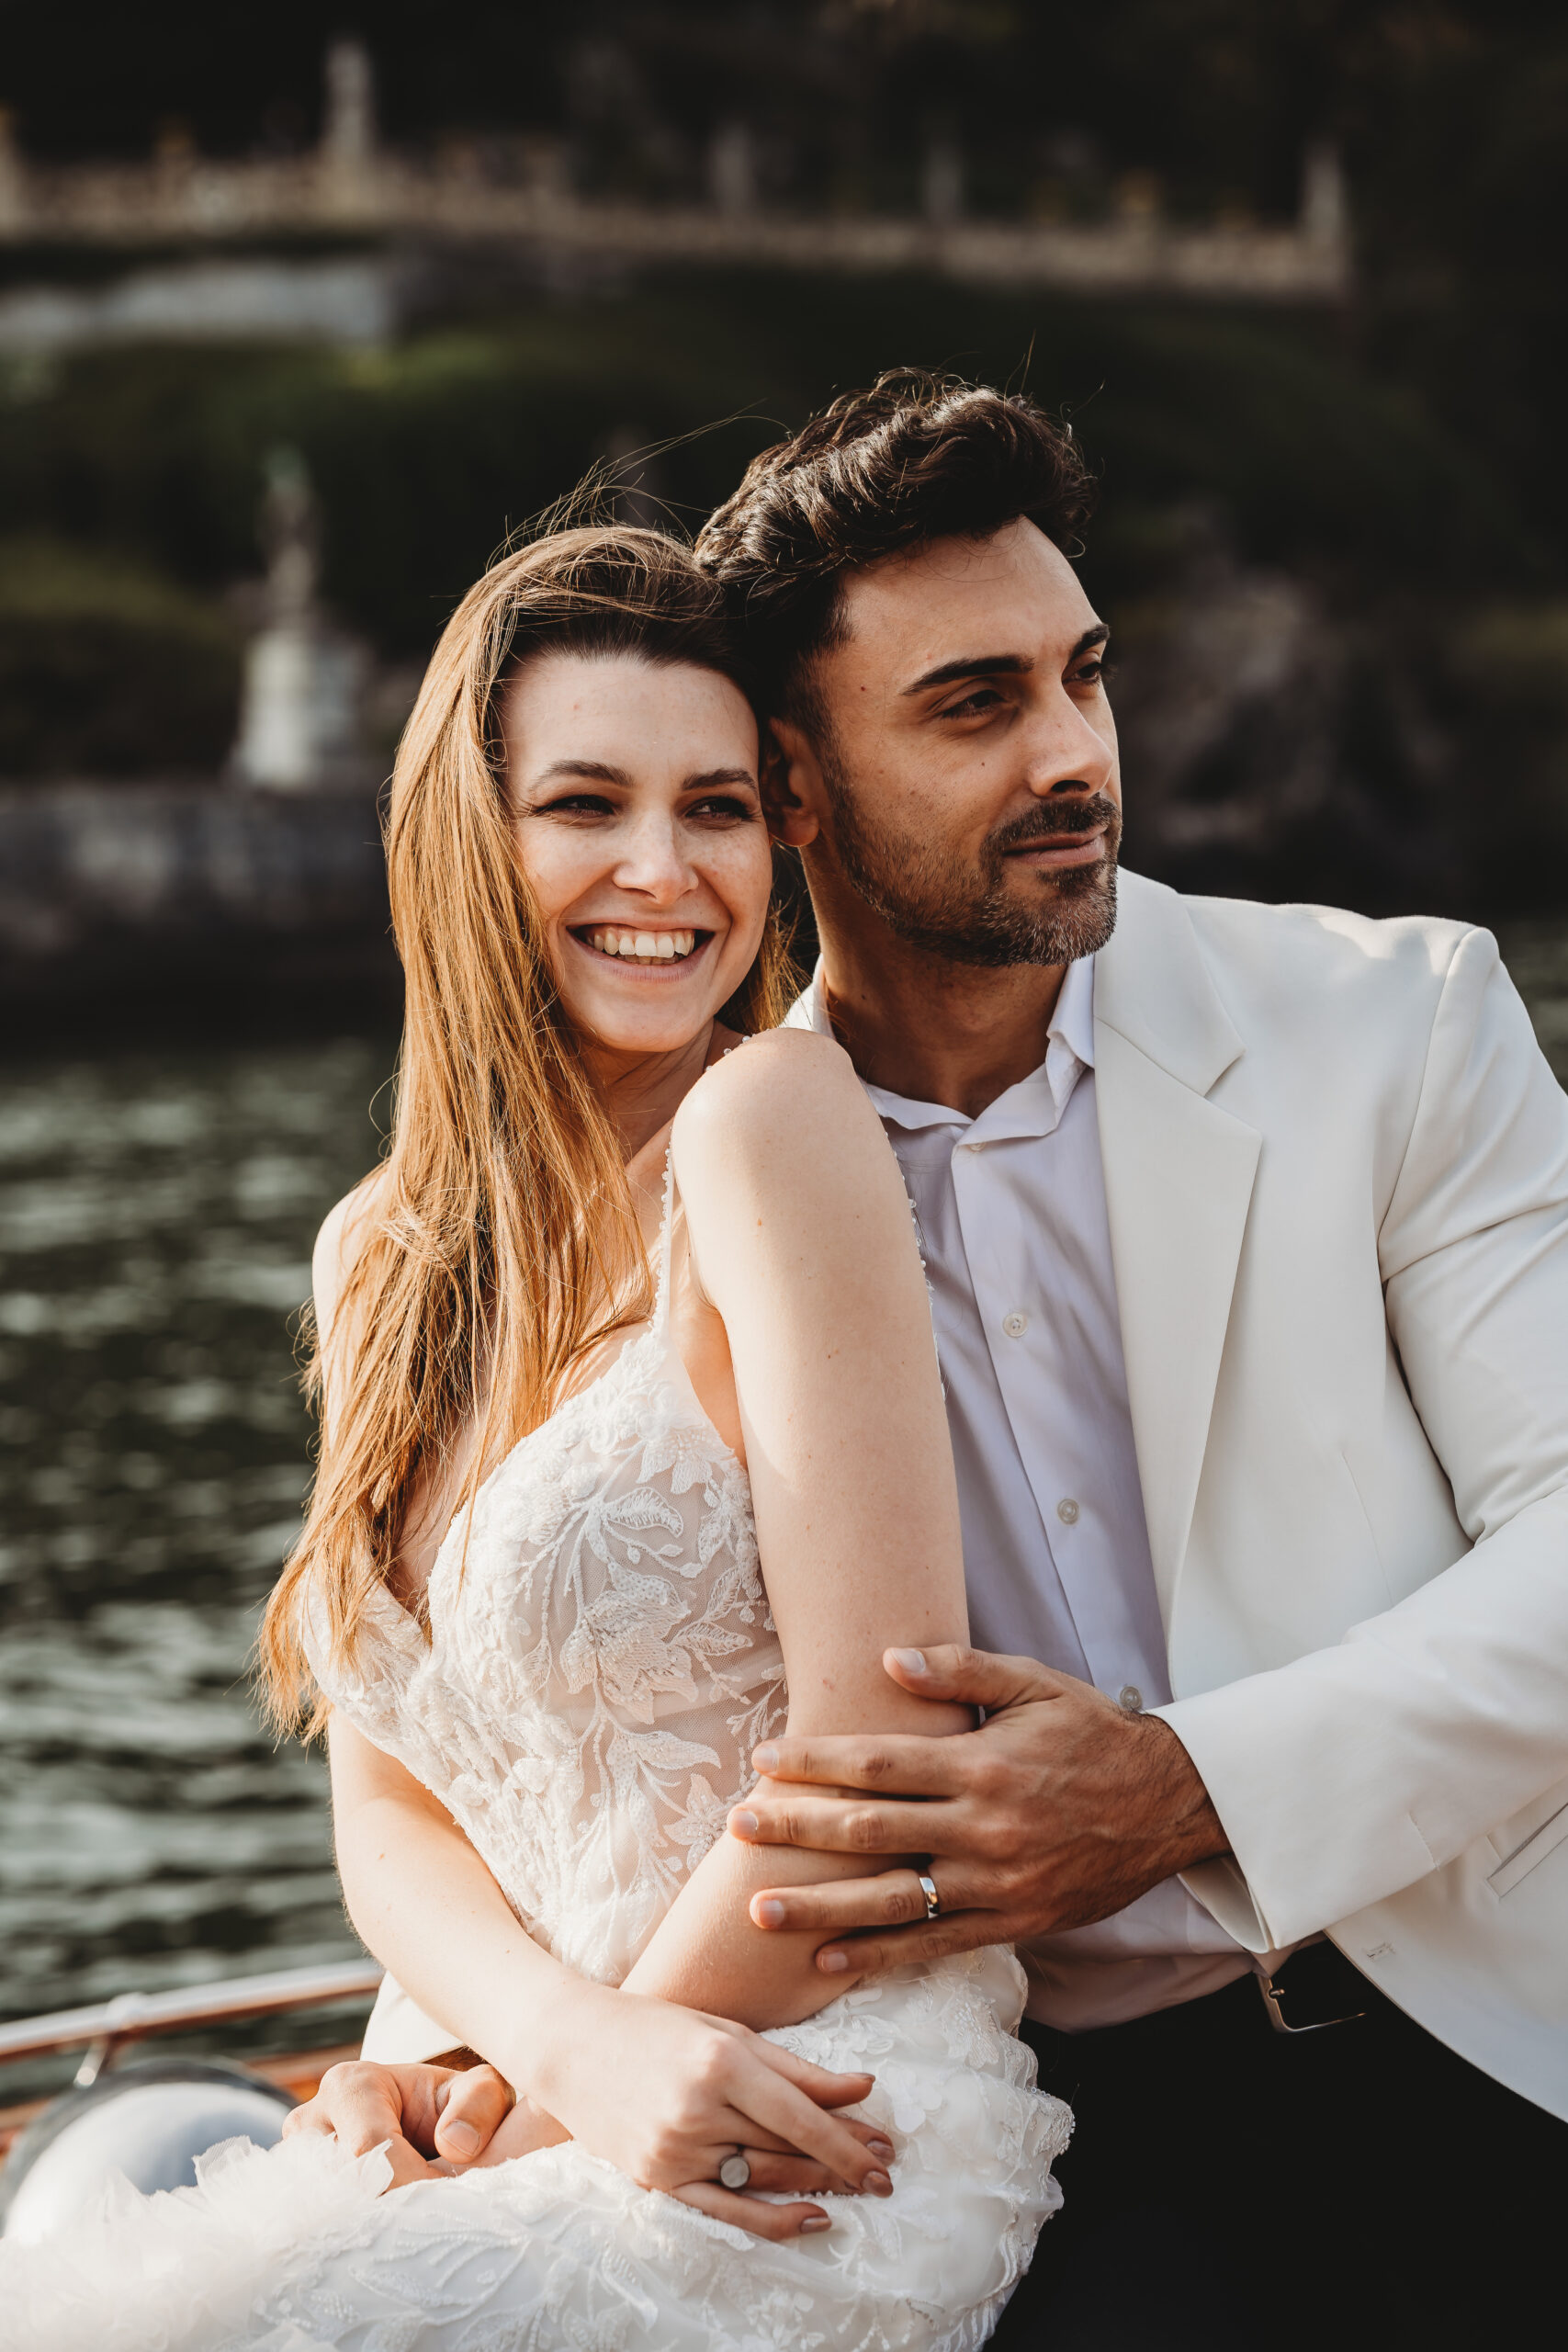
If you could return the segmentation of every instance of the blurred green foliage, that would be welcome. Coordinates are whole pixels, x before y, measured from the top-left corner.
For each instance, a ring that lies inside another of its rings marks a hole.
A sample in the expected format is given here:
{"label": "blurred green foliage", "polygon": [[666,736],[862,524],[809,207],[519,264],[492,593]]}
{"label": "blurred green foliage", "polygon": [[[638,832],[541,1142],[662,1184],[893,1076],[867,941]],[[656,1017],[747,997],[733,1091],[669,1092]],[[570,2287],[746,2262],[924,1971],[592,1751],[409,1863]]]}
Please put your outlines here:
{"label": "blurred green foliage", "polygon": [[[1142,617],[1145,674],[1164,661],[1172,696],[1198,694],[1199,658],[1171,652],[1190,618],[1285,583],[1301,606],[1300,675],[1265,709],[1213,653],[1203,692],[1231,710],[1223,741],[1171,789],[1197,849],[1184,882],[1453,904],[1562,894],[1568,840],[1568,450],[1559,417],[1568,337],[1568,16],[1529,0],[1115,0],[1089,12],[1043,0],[600,0],[436,9],[430,0],[389,0],[366,21],[385,135],[414,155],[461,147],[464,170],[515,181],[541,134],[577,188],[662,201],[702,198],[714,129],[748,123],[762,201],[807,210],[914,206],[931,139],[963,148],[970,209],[1013,217],[1106,218],[1131,187],[1174,220],[1290,220],[1309,145],[1328,141],[1347,167],[1356,264],[1353,297],[1337,315],[1019,298],[947,282],[648,273],[522,294],[452,297],[447,320],[386,351],[131,349],[0,371],[0,529],[82,549],[206,605],[260,567],[255,522],[266,452],[284,442],[302,450],[322,502],[325,597],[389,662],[417,663],[457,599],[502,543],[574,485],[610,446],[652,445],[649,484],[688,527],[730,488],[749,456],[842,387],[910,362],[1021,384],[1071,420],[1104,484],[1084,576],[1112,619]],[[29,155],[143,154],[165,138],[213,153],[299,153],[319,134],[321,51],[351,21],[323,0],[285,0],[245,18],[173,0],[139,13],[88,0],[66,14],[0,0],[0,87]],[[1263,824],[1269,787],[1303,809],[1295,832],[1229,868],[1213,843]],[[1316,784],[1280,783],[1310,734]],[[37,275],[37,259],[11,254],[0,276]],[[115,261],[61,256],[89,277]]]}
{"label": "blurred green foliage", "polygon": [[[1224,562],[1287,575],[1311,596],[1336,707],[1303,721],[1324,737],[1319,764],[1353,797],[1353,823],[1313,807],[1294,831],[1240,861],[1212,846],[1174,864],[1140,838],[1129,848],[1188,887],[1301,892],[1384,907],[1414,899],[1483,910],[1558,897],[1568,839],[1568,636],[1555,556],[1479,442],[1447,426],[1411,390],[1373,374],[1324,318],[1040,301],[908,277],[866,281],[689,273],[588,293],[547,295],[377,351],[150,347],[76,355],[46,377],[17,373],[0,410],[0,511],[29,548],[11,555],[0,613],[0,765],[8,775],[218,769],[232,741],[236,652],[224,592],[261,570],[256,521],[268,454],[285,443],[301,451],[321,500],[325,601],[395,666],[421,662],[455,603],[504,541],[572,490],[612,444],[649,449],[648,483],[676,526],[694,528],[753,453],[839,390],[893,362],[943,368],[1028,387],[1072,422],[1103,485],[1084,564],[1087,586],[1146,662],[1149,614],[1168,631],[1210,592],[1192,571],[1194,545],[1213,546]],[[1292,757],[1287,704],[1260,732],[1246,711],[1189,796],[1247,795]],[[1515,830],[1499,829],[1481,805],[1477,777],[1506,791]]]}
{"label": "blurred green foliage", "polygon": [[0,776],[210,772],[220,763],[233,741],[241,666],[240,637],[220,608],[121,554],[83,548],[55,537],[0,539]]}
{"label": "blurred green foliage", "polygon": [[942,367],[1021,383],[1070,417],[1104,483],[1103,512],[1090,537],[1089,576],[1107,596],[1138,586],[1157,558],[1160,514],[1198,495],[1222,507],[1245,555],[1315,568],[1353,592],[1370,582],[1491,581],[1522,588],[1551,575],[1551,562],[1480,450],[1450,435],[1409,393],[1366,378],[1321,323],[1189,311],[1041,304],[920,281],[682,277],[581,301],[539,297],[523,315],[441,331],[381,352],[145,349],[81,355],[0,414],[0,508],[13,526],[120,551],[190,584],[220,585],[258,568],[254,524],[266,451],[284,441],[301,449],[323,505],[326,596],[387,652],[423,654],[456,600],[507,537],[575,485],[618,431],[657,449],[651,477],[675,521],[692,526],[732,485],[749,456],[840,388],[895,363]]}
{"label": "blurred green foliage", "polygon": [[1110,0],[1089,9],[1055,0],[480,0],[458,12],[436,0],[387,0],[357,13],[333,0],[276,0],[265,10],[213,10],[207,0],[79,0],[69,9],[0,0],[0,100],[14,108],[22,146],[39,158],[145,153],[171,130],[212,153],[296,152],[319,135],[325,44],[353,28],[370,45],[386,135],[415,152],[460,141],[478,169],[514,170],[519,133],[561,139],[577,184],[665,199],[700,192],[714,126],[740,118],[753,128],[764,195],[808,209],[848,203],[907,206],[915,200],[923,143],[936,131],[963,145],[972,203],[1007,213],[1103,211],[1130,171],[1151,176],[1168,213],[1286,219],[1295,210],[1307,143],[1333,141],[1348,172],[1359,285],[1350,328],[1361,357],[1461,435],[1484,439],[1495,468],[1560,548],[1568,549],[1568,446],[1559,425],[1568,312],[1568,11],[1534,0]]}

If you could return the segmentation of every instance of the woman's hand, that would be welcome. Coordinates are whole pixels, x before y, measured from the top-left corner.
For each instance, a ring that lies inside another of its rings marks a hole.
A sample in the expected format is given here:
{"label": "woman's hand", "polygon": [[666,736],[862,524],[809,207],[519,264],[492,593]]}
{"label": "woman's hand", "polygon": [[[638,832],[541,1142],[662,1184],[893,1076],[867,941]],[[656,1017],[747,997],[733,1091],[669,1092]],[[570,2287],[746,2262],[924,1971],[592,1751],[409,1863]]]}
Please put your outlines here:
{"label": "woman's hand", "polygon": [[[492,2067],[482,2064],[463,2068],[422,2064],[392,2066],[360,2060],[333,2064],[323,2075],[312,2098],[293,2109],[284,2120],[284,2136],[312,2132],[334,2138],[354,2155],[384,2146],[392,2165],[392,2187],[462,2167],[485,2148],[514,2106],[511,2087]],[[529,2144],[547,2144],[543,2135]],[[510,2153],[524,2153],[519,2143]]]}
{"label": "woman's hand", "polygon": [[[535,2047],[528,2082],[529,2104],[554,2118],[576,2140],[646,2188],[662,2190],[716,2218],[777,2242],[831,2225],[823,2209],[803,2201],[773,2206],[719,2185],[718,2167],[739,2149],[751,2165],[751,2191],[891,2194],[892,2143],[878,2127],[831,2112],[863,2099],[874,2086],[872,2075],[835,2075],[792,2055],[739,2024],[650,1997],[579,1982],[569,1988]],[[485,2155],[490,2162],[524,2151],[506,2145],[516,2119],[508,2119]]]}

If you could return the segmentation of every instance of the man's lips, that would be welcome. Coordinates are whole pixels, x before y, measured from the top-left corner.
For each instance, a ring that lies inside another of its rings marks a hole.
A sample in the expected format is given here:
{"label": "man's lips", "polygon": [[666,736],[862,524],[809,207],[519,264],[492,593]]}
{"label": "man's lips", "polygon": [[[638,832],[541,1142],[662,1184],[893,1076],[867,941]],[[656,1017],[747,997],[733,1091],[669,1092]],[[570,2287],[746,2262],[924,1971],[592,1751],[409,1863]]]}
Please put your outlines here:
{"label": "man's lips", "polygon": [[1079,866],[1099,861],[1103,856],[1107,827],[1102,823],[1084,832],[1042,836],[1006,850],[1003,854],[1010,862],[1026,862],[1036,869],[1055,869]]}

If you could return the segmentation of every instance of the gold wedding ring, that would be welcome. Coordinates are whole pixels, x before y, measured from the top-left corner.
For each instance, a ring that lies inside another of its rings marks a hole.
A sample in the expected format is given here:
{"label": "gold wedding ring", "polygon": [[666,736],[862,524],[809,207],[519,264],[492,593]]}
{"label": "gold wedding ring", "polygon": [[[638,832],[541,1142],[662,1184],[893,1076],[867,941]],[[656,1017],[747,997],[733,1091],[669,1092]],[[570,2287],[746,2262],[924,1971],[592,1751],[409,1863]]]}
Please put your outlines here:
{"label": "gold wedding ring", "polygon": [[935,1921],[940,1916],[940,1903],[937,1890],[933,1880],[930,1874],[918,1871],[917,1878],[925,1901],[927,1921]]}

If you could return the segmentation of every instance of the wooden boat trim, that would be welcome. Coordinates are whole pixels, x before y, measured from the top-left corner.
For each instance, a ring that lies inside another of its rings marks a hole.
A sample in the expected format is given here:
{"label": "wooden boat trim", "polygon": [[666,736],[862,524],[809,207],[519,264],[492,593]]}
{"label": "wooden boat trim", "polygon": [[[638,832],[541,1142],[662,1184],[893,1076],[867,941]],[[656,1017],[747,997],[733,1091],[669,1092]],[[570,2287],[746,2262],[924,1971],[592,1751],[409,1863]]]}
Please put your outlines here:
{"label": "wooden boat trim", "polygon": [[39,2016],[0,2026],[0,2064],[87,2044],[115,2045],[147,2036],[288,2009],[375,1996],[384,1971],[368,1960],[330,1966],[292,1970],[152,1994],[130,1992],[103,2004]]}

